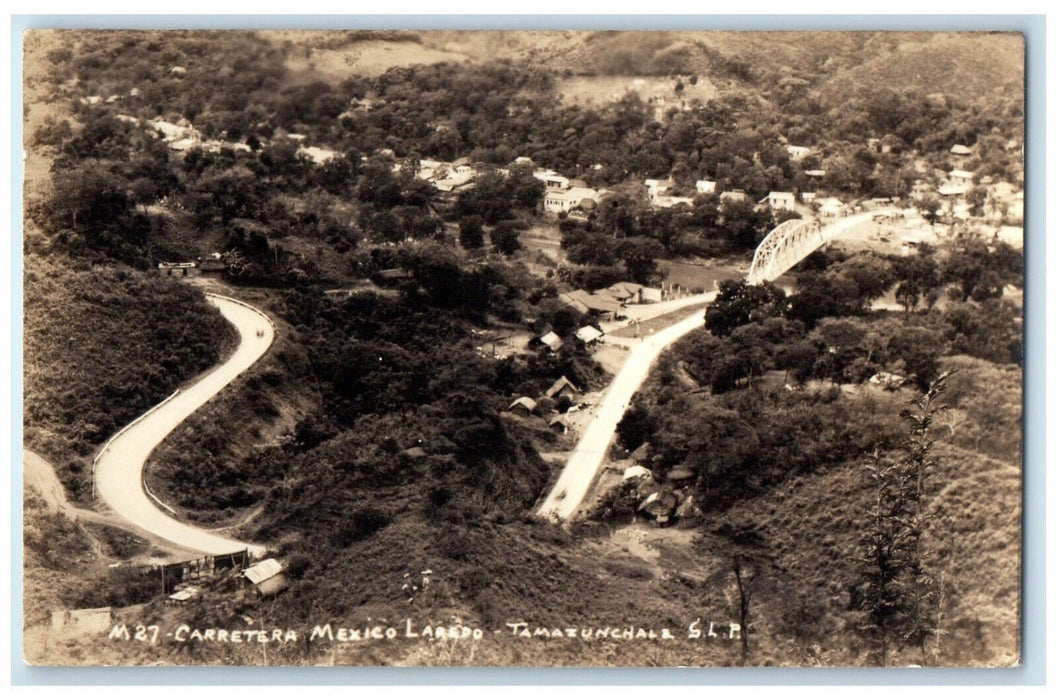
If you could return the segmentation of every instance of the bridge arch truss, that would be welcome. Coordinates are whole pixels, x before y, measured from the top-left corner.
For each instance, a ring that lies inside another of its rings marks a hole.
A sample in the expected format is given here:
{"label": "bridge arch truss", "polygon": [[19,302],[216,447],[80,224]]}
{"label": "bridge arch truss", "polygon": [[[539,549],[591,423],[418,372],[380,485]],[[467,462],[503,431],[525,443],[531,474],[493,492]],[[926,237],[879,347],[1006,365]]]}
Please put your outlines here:
{"label": "bridge arch truss", "polygon": [[751,284],[759,284],[772,281],[791,268],[808,255],[822,246],[825,242],[819,221],[814,219],[793,219],[781,223],[768,234],[756,249],[746,280]]}

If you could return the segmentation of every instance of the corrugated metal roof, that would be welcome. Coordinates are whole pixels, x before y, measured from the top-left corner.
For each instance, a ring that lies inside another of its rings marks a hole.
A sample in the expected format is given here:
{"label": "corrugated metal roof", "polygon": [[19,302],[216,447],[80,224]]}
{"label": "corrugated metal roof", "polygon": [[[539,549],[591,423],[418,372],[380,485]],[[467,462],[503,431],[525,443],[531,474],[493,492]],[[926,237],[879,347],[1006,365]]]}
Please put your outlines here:
{"label": "corrugated metal roof", "polygon": [[559,296],[559,300],[563,303],[575,309],[580,313],[585,314],[589,312],[587,305],[583,303],[583,302],[567,293],[561,293]]}
{"label": "corrugated metal roof", "polygon": [[567,386],[575,392],[579,393],[579,389],[566,377],[563,375],[560,379],[556,380],[548,390],[545,395],[550,399]]}
{"label": "corrugated metal roof", "polygon": [[276,575],[282,570],[282,566],[274,559],[270,558],[262,561],[247,569],[243,572],[247,579],[253,583],[258,584]]}
{"label": "corrugated metal roof", "polygon": [[521,397],[510,403],[509,409],[512,409],[518,406],[522,406],[531,412],[536,410],[537,406],[537,402],[529,397]]}
{"label": "corrugated metal roof", "polygon": [[591,326],[585,326],[577,331],[576,335],[582,342],[589,343],[600,338],[603,334],[601,331]]}
{"label": "corrugated metal roof", "polygon": [[559,350],[563,345],[563,341],[557,334],[551,331],[539,338],[540,342],[541,342],[549,347],[554,351]]}
{"label": "corrugated metal roof", "polygon": [[169,596],[169,599],[180,602],[188,600],[198,594],[199,590],[197,587],[192,586],[176,592]]}
{"label": "corrugated metal roof", "polygon": [[641,465],[634,465],[624,470],[622,480],[625,481],[638,478],[649,478],[653,475],[650,471]]}

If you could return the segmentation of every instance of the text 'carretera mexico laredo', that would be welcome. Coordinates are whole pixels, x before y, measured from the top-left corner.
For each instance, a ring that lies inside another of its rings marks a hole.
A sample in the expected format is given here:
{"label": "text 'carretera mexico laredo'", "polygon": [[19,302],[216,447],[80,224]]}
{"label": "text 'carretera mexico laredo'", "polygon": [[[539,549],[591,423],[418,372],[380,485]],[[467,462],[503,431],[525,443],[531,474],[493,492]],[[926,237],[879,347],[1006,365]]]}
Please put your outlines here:
{"label": "text 'carretera mexico laredo'", "polygon": [[186,644],[284,644],[300,642],[319,642],[343,644],[363,644],[393,642],[397,640],[434,641],[479,641],[498,638],[521,640],[576,639],[586,641],[661,641],[683,639],[703,642],[737,640],[742,636],[739,623],[719,623],[697,619],[684,626],[648,626],[631,624],[553,625],[536,624],[525,621],[512,621],[492,630],[460,623],[419,623],[409,618],[397,624],[367,622],[363,624],[351,625],[328,622],[301,629],[287,628],[263,628],[205,627],[180,624],[168,631],[156,624],[120,623],[112,627],[107,636],[109,640],[157,644],[163,642]]}

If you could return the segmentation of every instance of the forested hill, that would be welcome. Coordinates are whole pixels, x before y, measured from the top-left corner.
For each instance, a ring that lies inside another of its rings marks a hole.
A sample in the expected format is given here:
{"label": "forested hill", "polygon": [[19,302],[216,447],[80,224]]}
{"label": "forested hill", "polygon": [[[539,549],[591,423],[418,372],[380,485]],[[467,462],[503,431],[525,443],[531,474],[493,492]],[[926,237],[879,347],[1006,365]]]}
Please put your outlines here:
{"label": "forested hill", "polygon": [[320,32],[316,55],[325,57],[328,51],[346,53],[367,63],[370,51],[363,43],[377,37],[401,46],[416,45],[420,51],[407,50],[408,64],[447,61],[487,62],[498,59],[521,61],[562,74],[607,76],[696,74],[708,77],[721,86],[742,91],[752,85],[765,94],[802,82],[818,90],[831,107],[879,86],[908,91],[944,93],[968,100],[1023,89],[1023,38],[1019,34],[869,31],[855,32],[596,31],[592,32],[558,31],[503,32],[454,31],[366,33],[368,32]]}

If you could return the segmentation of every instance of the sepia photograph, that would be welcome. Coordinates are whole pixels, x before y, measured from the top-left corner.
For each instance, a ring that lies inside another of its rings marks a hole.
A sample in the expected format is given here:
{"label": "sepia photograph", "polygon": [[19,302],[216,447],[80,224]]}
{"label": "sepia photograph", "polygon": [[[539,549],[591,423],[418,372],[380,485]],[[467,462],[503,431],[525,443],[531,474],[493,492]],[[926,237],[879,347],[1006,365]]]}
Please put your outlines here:
{"label": "sepia photograph", "polygon": [[32,29],[22,34],[22,269],[22,415],[14,439],[22,444],[22,635],[24,663],[40,667],[128,666],[1010,668],[1022,664],[1025,99],[1025,34],[1008,31],[881,31],[346,29]]}

